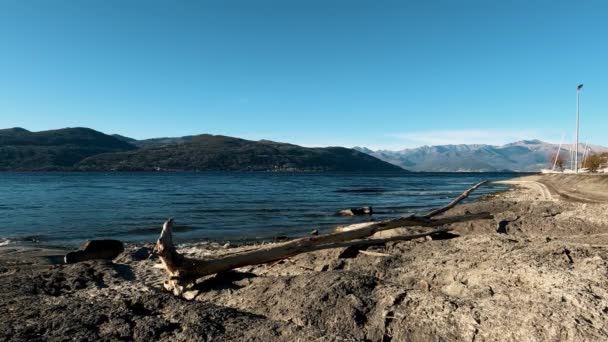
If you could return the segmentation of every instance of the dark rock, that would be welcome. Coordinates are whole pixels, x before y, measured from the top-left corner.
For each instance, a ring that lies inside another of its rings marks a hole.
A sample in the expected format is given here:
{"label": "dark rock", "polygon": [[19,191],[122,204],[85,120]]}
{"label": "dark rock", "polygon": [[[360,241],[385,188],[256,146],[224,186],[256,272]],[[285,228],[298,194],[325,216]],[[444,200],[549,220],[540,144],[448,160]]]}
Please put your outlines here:
{"label": "dark rock", "polygon": [[68,253],[65,257],[65,263],[69,264],[89,260],[101,259],[106,260],[113,260],[124,251],[124,247],[122,241],[107,239],[109,240],[88,240],[80,247],[78,251]]}
{"label": "dark rock", "polygon": [[343,259],[350,259],[355,258],[359,254],[359,250],[364,249],[365,249],[365,247],[357,246],[350,246],[345,248],[344,248],[339,255],[338,258]]}
{"label": "dark rock", "polygon": [[506,228],[508,224],[510,221],[503,220],[499,222],[498,225],[496,232],[502,234],[507,234],[507,230]]}
{"label": "dark rock", "polygon": [[131,255],[134,260],[145,260],[149,258],[152,253],[151,249],[147,247],[141,247],[132,253]]}
{"label": "dark rock", "polygon": [[429,236],[431,240],[447,240],[459,237],[459,235],[449,232],[439,232]]}
{"label": "dark rock", "polygon": [[368,215],[372,215],[373,213],[373,208],[368,206],[364,207],[352,208],[341,210],[337,214],[344,216],[355,216]]}
{"label": "dark rock", "polygon": [[316,267],[315,266],[315,271],[320,272],[325,272],[329,270],[329,265],[325,264],[321,265],[320,265]]}

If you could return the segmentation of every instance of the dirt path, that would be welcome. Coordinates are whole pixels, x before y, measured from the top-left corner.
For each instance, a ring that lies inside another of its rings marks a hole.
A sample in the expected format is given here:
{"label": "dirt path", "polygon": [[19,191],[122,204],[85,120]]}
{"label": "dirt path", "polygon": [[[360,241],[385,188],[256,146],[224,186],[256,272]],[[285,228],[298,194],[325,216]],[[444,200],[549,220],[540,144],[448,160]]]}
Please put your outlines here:
{"label": "dirt path", "polygon": [[518,185],[532,190],[536,192],[539,200],[544,201],[554,201],[559,199],[554,197],[548,186],[540,182],[533,180],[521,180],[512,180],[498,181],[493,183],[499,184],[512,185]]}
{"label": "dirt path", "polygon": [[592,175],[553,174],[549,175],[536,175],[517,178],[510,180],[495,182],[499,184],[517,185],[536,190],[542,200],[563,200],[584,203],[608,203],[608,176],[600,175]]}

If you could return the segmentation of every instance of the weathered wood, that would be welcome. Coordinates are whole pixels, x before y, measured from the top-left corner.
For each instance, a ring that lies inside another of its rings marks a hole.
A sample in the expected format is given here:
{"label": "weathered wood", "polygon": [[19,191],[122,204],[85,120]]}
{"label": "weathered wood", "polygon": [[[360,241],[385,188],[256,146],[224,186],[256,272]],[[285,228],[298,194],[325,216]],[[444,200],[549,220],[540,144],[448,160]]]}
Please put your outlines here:
{"label": "weathered wood", "polygon": [[[352,246],[361,246],[378,245],[393,241],[403,241],[419,238],[450,230],[446,228],[435,229],[424,233],[392,237],[381,239],[363,239],[364,234],[356,234],[362,239],[356,239],[349,241],[343,240],[355,235],[338,233],[320,237],[327,237],[327,239],[315,239],[315,237],[306,237],[279,244],[263,246],[254,250],[205,259],[196,259],[184,257],[176,251],[171,239],[173,219],[165,221],[161,237],[158,241],[156,251],[170,276],[169,280],[165,283],[165,287],[178,295],[182,293],[187,285],[192,283],[197,279],[209,275],[226,271],[245,266],[267,263],[283,259],[303,253],[335,248],[342,248]],[[392,225],[387,225],[379,229],[392,229]],[[369,236],[377,230],[367,229]],[[480,218],[479,214],[469,217]]]}
{"label": "weathered wood", "polygon": [[430,218],[442,213],[450,209],[455,206],[460,202],[465,199],[475,190],[481,186],[486,184],[489,182],[486,180],[476,184],[472,187],[463,192],[463,193],[447,205],[441,208],[436,209],[431,211],[423,216],[423,217],[428,218]]}
{"label": "weathered wood", "polygon": [[[430,214],[437,215],[432,212],[423,217],[412,215],[399,218],[375,222],[369,222],[352,225],[357,229],[347,229],[336,233],[304,237],[286,242],[262,246],[256,249],[209,258],[201,259],[187,258],[177,252],[173,243],[172,236],[173,219],[169,219],[164,223],[162,231],[156,245],[155,251],[169,274],[169,280],[165,283],[165,287],[177,294],[181,294],[187,285],[191,284],[198,278],[217,273],[223,272],[244,266],[261,264],[287,258],[298,254],[332,248],[355,246],[377,245],[392,241],[410,240],[450,230],[446,228],[435,229],[420,234],[393,236],[388,238],[366,239],[377,232],[392,229],[406,227],[439,227],[453,223],[481,219],[491,219],[492,215],[488,213],[468,214],[459,216],[434,219],[426,216]],[[483,183],[479,183],[458,197],[457,200],[462,200]]]}
{"label": "weathered wood", "polygon": [[362,250],[361,250],[358,252],[364,255],[380,257],[389,257],[392,255],[390,254],[377,252]]}

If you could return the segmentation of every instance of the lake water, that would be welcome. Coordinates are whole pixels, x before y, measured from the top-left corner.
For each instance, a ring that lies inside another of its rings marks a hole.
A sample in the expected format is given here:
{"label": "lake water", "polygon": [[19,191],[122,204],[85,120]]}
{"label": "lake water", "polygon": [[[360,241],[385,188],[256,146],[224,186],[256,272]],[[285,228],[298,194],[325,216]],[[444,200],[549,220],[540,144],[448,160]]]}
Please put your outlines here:
{"label": "lake water", "polygon": [[[177,225],[174,237],[177,241],[227,240],[238,241],[308,235],[312,229],[326,230],[333,226],[370,220],[370,217],[342,217],[335,214],[338,210],[351,207],[370,206],[374,208],[373,218],[378,219],[422,212],[444,205],[473,184],[485,179],[496,180],[515,177],[508,173],[451,173],[371,174],[305,173],[294,174],[280,173],[0,173],[0,244],[17,243],[30,243],[48,246],[73,246],[91,238],[112,238],[133,242],[152,242],[158,237],[163,221],[168,217],[174,217]],[[498,186],[486,186],[473,193],[472,200],[486,193],[505,188]]]}

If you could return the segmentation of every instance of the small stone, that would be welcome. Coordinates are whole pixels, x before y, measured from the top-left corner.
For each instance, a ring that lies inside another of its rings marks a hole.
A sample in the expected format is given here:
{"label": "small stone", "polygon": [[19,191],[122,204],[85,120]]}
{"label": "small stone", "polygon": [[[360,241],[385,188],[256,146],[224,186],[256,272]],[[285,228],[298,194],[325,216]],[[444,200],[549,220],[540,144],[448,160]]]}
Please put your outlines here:
{"label": "small stone", "polygon": [[187,300],[193,300],[197,295],[198,297],[199,291],[197,290],[194,290],[190,291],[185,291],[182,295],[183,298]]}
{"label": "small stone", "polygon": [[418,282],[418,287],[423,290],[430,291],[430,284],[426,281],[422,279],[419,281]]}
{"label": "small stone", "polygon": [[312,230],[311,234],[312,236],[316,236],[320,234],[319,233],[317,229],[313,229],[315,230]]}
{"label": "small stone", "polygon": [[228,242],[226,243],[222,246],[225,250],[226,249],[232,248],[232,246],[230,242]]}
{"label": "small stone", "polygon": [[364,207],[354,208],[345,209],[338,211],[338,214],[344,216],[355,216],[368,215],[372,215],[373,213],[373,208],[368,206]]}

